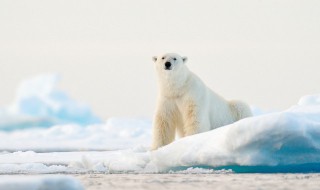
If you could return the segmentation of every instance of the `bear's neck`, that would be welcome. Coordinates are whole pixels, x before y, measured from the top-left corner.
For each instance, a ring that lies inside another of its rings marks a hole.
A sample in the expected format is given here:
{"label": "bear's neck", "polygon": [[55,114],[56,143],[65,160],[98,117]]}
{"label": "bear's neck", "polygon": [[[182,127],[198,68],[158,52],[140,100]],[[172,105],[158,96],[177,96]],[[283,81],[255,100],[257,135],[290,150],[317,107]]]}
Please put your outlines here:
{"label": "bear's neck", "polygon": [[189,71],[185,72],[182,73],[184,74],[176,75],[166,75],[159,77],[160,94],[162,97],[171,98],[178,98],[184,95],[188,90],[191,78]]}

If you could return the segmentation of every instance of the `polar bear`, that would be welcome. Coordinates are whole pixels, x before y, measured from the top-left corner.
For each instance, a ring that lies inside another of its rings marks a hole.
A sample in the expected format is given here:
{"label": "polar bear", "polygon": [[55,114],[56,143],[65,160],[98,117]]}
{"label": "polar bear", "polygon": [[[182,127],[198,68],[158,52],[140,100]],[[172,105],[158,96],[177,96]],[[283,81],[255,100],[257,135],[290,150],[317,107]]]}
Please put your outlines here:
{"label": "polar bear", "polygon": [[227,101],[223,98],[209,89],[201,80],[201,79],[189,70],[186,65],[187,57],[182,57],[177,54],[171,53],[153,57],[158,77],[159,93],[156,110],[153,122],[153,135],[152,150],[154,150],[170,143],[174,140],[177,132],[179,137],[183,137],[211,130],[234,122],[252,115],[251,111],[248,105],[240,101]]}

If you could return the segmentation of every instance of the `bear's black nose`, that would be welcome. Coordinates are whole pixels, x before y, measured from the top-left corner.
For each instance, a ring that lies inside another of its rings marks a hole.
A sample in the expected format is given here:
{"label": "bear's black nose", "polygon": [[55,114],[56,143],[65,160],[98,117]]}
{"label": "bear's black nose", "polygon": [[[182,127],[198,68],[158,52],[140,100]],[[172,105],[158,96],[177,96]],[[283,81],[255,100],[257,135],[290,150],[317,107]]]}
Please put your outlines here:
{"label": "bear's black nose", "polygon": [[166,62],[165,65],[166,68],[170,68],[171,67],[171,63],[170,62]]}

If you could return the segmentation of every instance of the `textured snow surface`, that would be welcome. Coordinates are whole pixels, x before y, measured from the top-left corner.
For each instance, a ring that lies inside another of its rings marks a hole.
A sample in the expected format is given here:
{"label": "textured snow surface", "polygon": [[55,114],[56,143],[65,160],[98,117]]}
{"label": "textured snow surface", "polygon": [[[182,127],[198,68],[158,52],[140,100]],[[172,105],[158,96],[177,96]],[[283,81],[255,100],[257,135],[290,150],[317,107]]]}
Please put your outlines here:
{"label": "textured snow surface", "polygon": [[147,118],[111,118],[104,124],[97,124],[86,126],[81,126],[73,124],[65,125],[58,125],[48,128],[33,128],[21,130],[9,131],[0,131],[0,150],[13,152],[14,151],[25,150],[23,151],[31,150],[39,152],[57,151],[98,150],[110,150],[130,148],[136,146],[148,144],[151,140],[151,120]]}
{"label": "textured snow surface", "polygon": [[100,174],[74,174],[73,176],[82,181],[84,187],[88,190],[120,190],[125,189],[144,190],[148,189],[157,190],[217,190],[286,190],[318,190],[319,188],[320,174],[311,173],[307,174],[251,174],[238,174],[204,173],[200,174],[194,173],[174,173],[170,174],[141,174],[137,175],[123,174],[110,175]]}
{"label": "textured snow surface", "polygon": [[49,175],[45,176],[2,176],[0,179],[0,189],[3,190],[82,190],[84,189],[80,183],[79,181],[74,178],[69,176],[57,175]]}

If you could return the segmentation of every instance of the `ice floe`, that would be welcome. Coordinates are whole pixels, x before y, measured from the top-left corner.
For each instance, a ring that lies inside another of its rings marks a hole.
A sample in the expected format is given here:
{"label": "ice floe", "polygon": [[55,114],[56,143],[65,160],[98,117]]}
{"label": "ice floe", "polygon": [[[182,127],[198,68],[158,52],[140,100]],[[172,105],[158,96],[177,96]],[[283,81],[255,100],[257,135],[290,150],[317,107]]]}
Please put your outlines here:
{"label": "ice floe", "polygon": [[13,104],[8,106],[7,108],[3,108],[0,112],[0,130],[8,130],[6,131],[35,127],[50,127],[59,124],[69,124],[71,123],[81,125],[87,125],[102,122],[99,118],[93,114],[89,107],[72,99],[64,92],[56,88],[60,78],[58,75],[52,74],[48,74],[46,75],[40,75],[22,82],[18,88]]}

